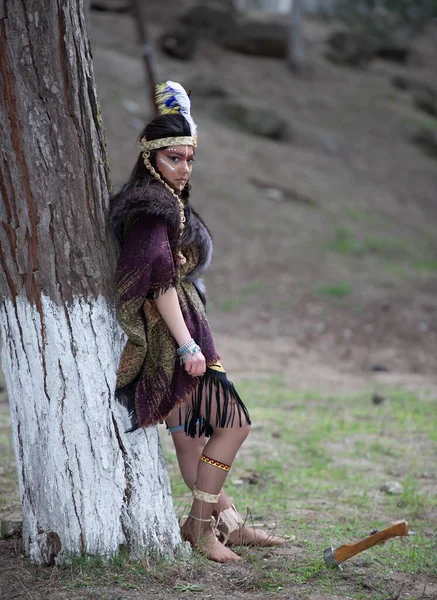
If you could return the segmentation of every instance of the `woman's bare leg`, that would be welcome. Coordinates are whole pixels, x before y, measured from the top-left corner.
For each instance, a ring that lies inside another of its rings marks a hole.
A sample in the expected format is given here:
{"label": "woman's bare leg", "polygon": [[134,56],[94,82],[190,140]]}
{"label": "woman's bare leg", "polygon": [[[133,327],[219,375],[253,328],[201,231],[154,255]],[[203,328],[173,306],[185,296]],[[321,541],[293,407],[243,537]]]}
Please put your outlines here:
{"label": "woman's bare leg", "polygon": [[[182,476],[188,488],[192,491],[196,482],[197,472],[200,457],[204,450],[207,438],[203,436],[199,438],[197,437],[193,439],[185,434],[184,430],[180,430],[172,433],[173,441],[175,448],[179,466]],[[238,530],[231,533],[226,544],[231,545],[270,546],[279,546],[285,543],[280,537],[265,533],[265,532],[245,524]],[[213,506],[213,516],[218,519],[220,512],[233,506],[222,487],[220,494],[219,501]],[[180,420],[185,418],[185,408],[182,408],[180,417],[177,410],[166,420],[169,427],[175,427],[180,424]]]}
{"label": "woman's bare leg", "polygon": [[[207,501],[203,497],[197,498],[195,494],[196,489],[208,495],[218,495],[226,479],[227,471],[199,460],[195,488],[193,494],[193,501],[190,513],[182,528],[182,532],[185,538],[195,547],[215,561],[224,562],[238,560],[238,556],[217,540],[215,532],[211,528],[210,519],[216,505]],[[231,465],[241,445],[249,432],[249,424],[241,427],[227,428],[217,428],[204,448],[204,454],[216,461],[227,465]]]}
{"label": "woman's bare leg", "polygon": [[[201,454],[206,446],[204,442],[206,438],[196,439],[190,438],[181,430],[172,434],[182,475],[189,488],[193,489],[196,483],[197,488],[208,494],[219,495],[227,473],[209,465],[199,460]],[[217,562],[226,562],[239,560],[238,556],[218,541],[215,531],[212,530],[210,518],[214,510],[221,509],[215,504],[193,499],[193,503],[188,517],[182,527],[184,538],[190,542],[193,547],[197,548],[211,559]],[[232,461],[243,440],[247,435],[249,428],[247,424],[244,435],[232,435],[231,429],[228,430],[227,437],[234,439],[230,446],[235,447],[235,451],[225,456]],[[171,427],[179,425],[181,417],[176,410],[167,420],[167,425]],[[202,473],[206,467],[209,472],[205,477]],[[187,443],[187,439],[191,440],[192,444]],[[199,470],[201,474],[199,479]]]}
{"label": "woman's bare leg", "polygon": [[[211,517],[216,506],[213,502],[217,503],[219,495],[227,476],[229,468],[232,464],[238,451],[249,432],[250,426],[243,416],[241,426],[240,419],[236,418],[226,427],[215,427],[218,409],[215,399],[209,406],[208,416],[213,432],[209,440],[203,448],[203,453],[212,461],[199,460],[193,493],[193,501],[189,515],[182,527],[182,532],[184,536],[192,545],[213,560],[219,562],[226,562],[239,559],[239,557],[217,540],[216,533],[211,526]],[[200,416],[206,419],[207,409],[206,395],[200,407]],[[237,406],[233,405],[234,400],[230,398],[227,407],[228,411],[237,410]],[[223,408],[224,400],[220,395],[219,400],[221,405],[220,412]]]}
{"label": "woman's bare leg", "polygon": [[[194,438],[188,437],[183,429],[171,434],[175,449],[180,471],[185,483],[190,490],[193,490],[196,480],[199,461],[208,438],[204,436]],[[216,518],[221,511],[230,507],[232,503],[229,500],[223,488],[220,492],[220,498],[213,510],[213,513]],[[180,416],[178,410],[174,411],[167,419],[167,424],[169,428],[180,426],[180,421],[185,419],[185,407],[182,407]]]}

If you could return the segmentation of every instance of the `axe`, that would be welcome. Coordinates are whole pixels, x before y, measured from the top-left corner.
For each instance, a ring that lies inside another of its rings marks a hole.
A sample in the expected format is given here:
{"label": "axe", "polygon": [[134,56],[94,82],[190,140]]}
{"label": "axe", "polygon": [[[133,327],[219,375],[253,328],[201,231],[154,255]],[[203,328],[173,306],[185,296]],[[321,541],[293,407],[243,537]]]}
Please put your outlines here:
{"label": "axe", "polygon": [[326,565],[341,568],[341,563],[361,552],[392,538],[399,536],[404,536],[408,535],[408,523],[404,520],[396,522],[391,526],[381,531],[377,531],[368,537],[354,544],[346,544],[341,546],[334,550],[332,547],[326,549],[324,553],[324,558]]}

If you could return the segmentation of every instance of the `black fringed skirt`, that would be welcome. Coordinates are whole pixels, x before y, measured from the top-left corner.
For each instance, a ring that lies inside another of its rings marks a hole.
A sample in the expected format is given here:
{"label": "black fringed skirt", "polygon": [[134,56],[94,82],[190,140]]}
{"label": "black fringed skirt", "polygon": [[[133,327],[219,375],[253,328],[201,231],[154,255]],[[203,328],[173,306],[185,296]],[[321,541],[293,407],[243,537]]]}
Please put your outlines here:
{"label": "black fringed skirt", "polygon": [[237,419],[238,426],[243,426],[243,419],[247,424],[251,424],[249,413],[232,382],[228,380],[226,373],[220,362],[216,360],[214,364],[208,366],[205,373],[200,379],[198,386],[187,399],[184,426],[185,433],[191,437],[211,436],[215,428],[221,428],[234,427]]}

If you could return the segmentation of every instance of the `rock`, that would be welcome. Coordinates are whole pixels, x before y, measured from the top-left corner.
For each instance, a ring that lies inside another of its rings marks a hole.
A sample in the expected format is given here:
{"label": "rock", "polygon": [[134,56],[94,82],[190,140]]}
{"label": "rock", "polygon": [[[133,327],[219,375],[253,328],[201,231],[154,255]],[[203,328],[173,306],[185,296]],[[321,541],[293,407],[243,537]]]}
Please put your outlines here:
{"label": "rock", "polygon": [[252,17],[236,16],[228,4],[221,3],[206,5],[202,3],[194,6],[181,17],[181,25],[176,29],[169,30],[161,37],[160,46],[162,50],[173,57],[188,60],[192,57],[195,50],[195,41],[202,38],[216,43],[233,51],[251,55],[284,58],[287,52],[288,36],[287,26],[284,22],[266,17],[261,21]]}
{"label": "rock", "polygon": [[287,26],[274,23],[253,21],[247,20],[228,32],[227,36],[224,38],[223,45],[227,48],[233,51],[249,55],[260,56],[275,58],[285,58],[287,53],[288,39]]}
{"label": "rock", "polygon": [[374,34],[366,31],[338,31],[331,34],[328,38],[327,42],[330,47],[326,54],[326,58],[334,62],[363,68],[366,67],[373,58],[377,57],[382,59],[405,63],[410,56],[411,50],[412,33],[409,27],[400,26],[392,29],[387,29]]}
{"label": "rock", "polygon": [[285,195],[281,190],[271,187],[272,188],[267,187],[265,190],[266,197],[270,200],[277,202],[283,202],[285,199]]}
{"label": "rock", "polygon": [[1,521],[0,530],[0,537],[6,539],[16,537],[20,537],[22,530],[22,521]]}
{"label": "rock", "polygon": [[197,46],[197,40],[203,38],[219,43],[232,33],[235,26],[236,22],[233,12],[225,5],[220,7],[216,5],[206,6],[202,4],[198,4],[193,7],[181,17],[181,22],[178,27],[165,31],[159,40],[159,46],[161,50],[170,56],[182,60],[192,60]]}
{"label": "rock", "polygon": [[216,41],[224,40],[233,32],[237,25],[236,18],[234,12],[229,9],[229,6],[207,5],[200,3],[194,6],[183,15],[181,19],[182,25],[194,35]]}
{"label": "rock", "polygon": [[410,89],[411,83],[411,81],[407,78],[402,75],[395,75],[392,79],[391,84],[392,82],[393,87],[398,88],[396,89],[406,90]]}
{"label": "rock", "polygon": [[371,366],[371,370],[377,372],[389,372],[389,367],[388,369],[385,365],[379,364],[374,364]]}
{"label": "rock", "polygon": [[98,1],[91,1],[91,11],[102,12],[110,12],[119,14],[122,13],[127,13],[131,11],[130,2],[125,2],[118,0],[102,0]]}
{"label": "rock", "polygon": [[411,136],[411,141],[415,144],[419,146],[426,154],[434,158],[437,158],[437,130],[428,129],[424,128],[418,128]]}
{"label": "rock", "polygon": [[234,123],[243,130],[256,135],[277,140],[284,140],[289,139],[290,133],[288,123],[273,110],[243,105],[236,102],[224,102],[218,108],[218,113],[226,120]]}
{"label": "rock", "polygon": [[221,86],[216,77],[211,76],[204,74],[195,77],[195,78],[184,85],[185,89],[191,90],[193,99],[197,97],[212,98],[223,98],[228,96],[228,92]]}
{"label": "rock", "polygon": [[395,481],[388,481],[390,482],[386,482],[381,486],[380,491],[390,495],[398,495],[402,494],[403,490],[403,487],[399,482]]}
{"label": "rock", "polygon": [[249,483],[249,484],[254,485],[258,484],[260,480],[260,476],[258,472],[253,472],[243,479]]}
{"label": "rock", "polygon": [[326,58],[338,64],[343,64],[362,68],[366,67],[373,58],[376,50],[376,46],[373,40],[371,40],[364,34],[345,31],[338,31],[333,33],[328,37],[327,42],[329,46],[329,50],[325,54]]}
{"label": "rock", "polygon": [[[249,181],[254,186],[264,191],[267,198],[276,202],[291,201],[311,205],[309,206],[317,207],[317,202],[305,194],[293,188],[289,187],[278,186],[275,181],[269,181],[256,177],[252,177]],[[312,313],[317,316],[322,313],[317,313],[318,308],[316,306],[316,312]],[[314,307],[311,309],[314,311]]]}
{"label": "rock", "polygon": [[399,24],[396,26],[388,26],[379,30],[378,34],[375,38],[376,48],[375,55],[381,59],[390,60],[395,62],[406,63],[411,55],[412,47],[412,42],[414,34],[413,29],[409,24]]}
{"label": "rock", "polygon": [[401,90],[407,90],[413,93],[413,100],[417,107],[433,115],[437,115],[437,88],[426,81],[422,81],[414,78],[409,78],[402,75],[397,75],[393,77],[391,82],[394,87]]}
{"label": "rock", "polygon": [[196,36],[192,35],[189,29],[181,27],[180,29],[170,31],[163,34],[158,41],[159,46],[162,51],[173,58],[181,60],[191,60],[194,56],[197,44]]}
{"label": "rock", "polygon": [[433,116],[437,116],[437,89],[427,84],[419,84],[413,91],[413,101],[416,107],[425,112]]}
{"label": "rock", "polygon": [[374,405],[378,405],[384,403],[386,400],[387,399],[383,396],[377,393],[374,393],[372,397],[372,402]]}
{"label": "rock", "polygon": [[232,481],[233,485],[238,486],[244,485],[244,481],[243,479],[235,478],[236,479],[232,479]]}

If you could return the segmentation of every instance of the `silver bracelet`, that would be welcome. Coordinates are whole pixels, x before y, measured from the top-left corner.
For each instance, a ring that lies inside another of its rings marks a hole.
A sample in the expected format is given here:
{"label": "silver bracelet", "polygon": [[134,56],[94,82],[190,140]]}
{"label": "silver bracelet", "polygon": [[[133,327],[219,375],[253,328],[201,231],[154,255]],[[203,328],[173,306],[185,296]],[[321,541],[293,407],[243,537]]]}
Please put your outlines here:
{"label": "silver bracelet", "polygon": [[198,346],[195,341],[192,339],[187,342],[177,349],[177,353],[179,357],[180,357],[187,353],[192,352],[196,352],[200,350]]}
{"label": "silver bracelet", "polygon": [[193,355],[201,351],[200,347],[196,344],[190,349],[190,350],[186,351],[181,355],[179,356],[180,360],[180,364],[183,365],[189,360],[193,357]]}

